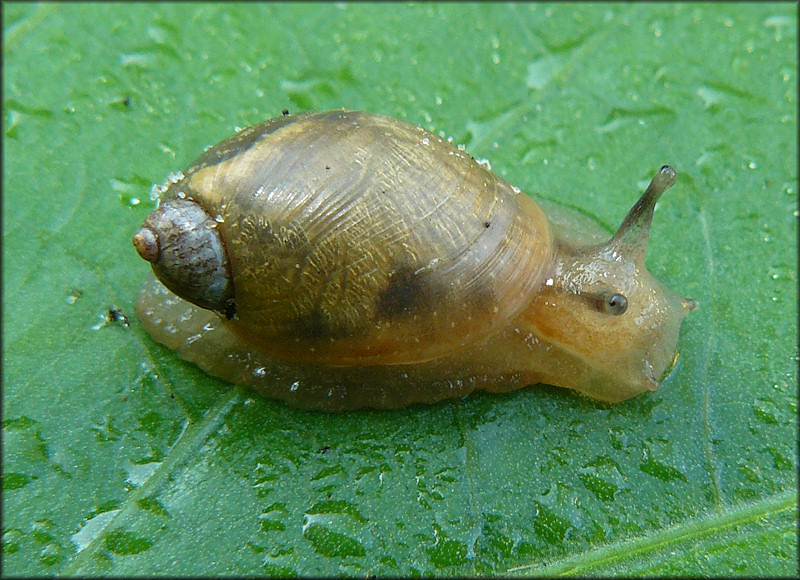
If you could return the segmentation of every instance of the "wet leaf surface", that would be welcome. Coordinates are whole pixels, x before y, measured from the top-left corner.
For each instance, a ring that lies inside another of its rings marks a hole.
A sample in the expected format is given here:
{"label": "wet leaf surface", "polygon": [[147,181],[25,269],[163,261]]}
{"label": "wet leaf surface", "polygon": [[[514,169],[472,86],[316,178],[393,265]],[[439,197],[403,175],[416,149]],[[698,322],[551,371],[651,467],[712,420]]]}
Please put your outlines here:
{"label": "wet leaf surface", "polygon": [[[407,5],[24,4],[4,4],[3,389],[3,554],[5,574],[454,575],[470,574],[791,575],[796,572],[797,410],[797,7],[791,4]],[[679,169],[678,182],[657,207],[647,266],[667,285],[701,302],[684,324],[677,368],[659,391],[610,408],[548,386],[394,411],[325,415],[298,411],[210,378],[147,338],[133,315],[133,300],[148,267],[131,248],[130,237],[152,207],[149,188],[239,127],[281,114],[342,106],[393,115],[452,138],[525,192],[577,209],[608,230],[618,224],[655,169],[667,162]],[[110,310],[128,316],[127,327]]]}

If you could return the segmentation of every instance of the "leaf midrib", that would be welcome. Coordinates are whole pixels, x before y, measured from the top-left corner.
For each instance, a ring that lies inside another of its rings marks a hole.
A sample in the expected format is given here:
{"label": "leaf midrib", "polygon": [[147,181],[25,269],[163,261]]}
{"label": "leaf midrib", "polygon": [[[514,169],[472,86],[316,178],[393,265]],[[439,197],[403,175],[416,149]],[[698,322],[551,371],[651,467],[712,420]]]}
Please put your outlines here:
{"label": "leaf midrib", "polygon": [[103,539],[109,531],[117,527],[116,522],[125,521],[133,510],[138,510],[138,500],[154,495],[179,464],[202,448],[208,438],[220,425],[236,403],[241,400],[240,389],[231,389],[226,395],[221,397],[217,403],[207,411],[201,420],[193,424],[189,420],[174,446],[166,454],[163,462],[146,483],[134,491],[123,503],[117,514],[89,544],[86,548],[80,552],[60,574],[66,576],[80,574],[86,564],[86,570],[92,569],[92,557],[103,546]]}
{"label": "leaf midrib", "polygon": [[527,576],[548,575],[586,575],[599,568],[606,568],[618,560],[639,556],[688,542],[696,541],[724,529],[738,526],[773,516],[788,510],[797,510],[798,502],[796,491],[792,490],[751,504],[745,504],[724,512],[716,513],[704,518],[670,527],[650,535],[632,538],[625,541],[607,545],[566,559],[520,566],[508,569],[507,573],[520,573]]}

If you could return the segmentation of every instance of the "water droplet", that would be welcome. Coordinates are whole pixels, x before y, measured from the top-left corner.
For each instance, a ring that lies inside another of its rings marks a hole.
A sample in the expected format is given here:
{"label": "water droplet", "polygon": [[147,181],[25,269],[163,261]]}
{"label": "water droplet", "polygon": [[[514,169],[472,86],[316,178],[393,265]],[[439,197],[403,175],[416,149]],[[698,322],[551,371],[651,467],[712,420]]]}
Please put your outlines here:
{"label": "water droplet", "polygon": [[162,192],[166,191],[166,187],[158,184],[154,184],[151,188],[150,193],[150,197],[151,201],[158,201]]}
{"label": "water droplet", "polygon": [[96,515],[88,520],[77,533],[73,534],[70,539],[77,547],[79,552],[86,548],[93,540],[97,538],[100,534],[121,510],[119,509],[114,509]]}
{"label": "water droplet", "polygon": [[127,475],[126,481],[135,486],[140,487],[149,480],[161,465],[161,462],[151,462],[143,465],[129,463],[125,468]]}
{"label": "water droplet", "polygon": [[640,471],[664,481],[681,480],[685,482],[688,481],[685,475],[676,468],[651,458],[650,458],[639,465]]}
{"label": "water droplet", "polygon": [[105,326],[110,322],[107,312],[98,315],[100,321],[96,325],[92,326],[92,330],[98,331]]}
{"label": "water droplet", "polygon": [[130,67],[148,69],[150,64],[154,62],[154,59],[152,55],[141,53],[129,53],[127,54],[120,54],[119,59],[122,67]]}
{"label": "water droplet", "polygon": [[704,102],[704,107],[709,108],[718,103],[722,100],[722,92],[711,88],[706,86],[702,86],[698,89],[697,93]]}
{"label": "water droplet", "polygon": [[480,158],[482,159],[476,159],[476,162],[483,167],[491,172],[492,168],[490,162],[488,159]]}
{"label": "water droplet", "polygon": [[551,79],[561,67],[559,60],[552,56],[547,56],[528,64],[527,71],[526,83],[529,88],[542,89]]}
{"label": "water droplet", "polygon": [[114,554],[127,555],[137,554],[147,550],[152,546],[152,542],[146,538],[141,537],[131,532],[127,532],[123,530],[116,529],[107,534],[104,539],[105,547]]}
{"label": "water droplet", "polygon": [[173,172],[169,174],[167,178],[167,182],[171,184],[177,183],[185,177],[184,173],[180,171],[176,171],[178,172]]}
{"label": "water droplet", "polygon": [[779,424],[777,408],[772,400],[764,398],[760,398],[753,401],[752,408],[753,413],[757,419],[766,424]]}

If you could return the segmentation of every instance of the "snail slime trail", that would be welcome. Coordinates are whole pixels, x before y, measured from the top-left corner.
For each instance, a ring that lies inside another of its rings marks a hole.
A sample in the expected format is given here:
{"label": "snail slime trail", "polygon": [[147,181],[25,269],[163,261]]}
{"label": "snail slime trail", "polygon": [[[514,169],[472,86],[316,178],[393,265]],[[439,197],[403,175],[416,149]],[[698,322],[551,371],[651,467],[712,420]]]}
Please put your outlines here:
{"label": "snail slime trail", "polygon": [[645,268],[645,254],[655,203],[676,181],[675,170],[664,165],[610,240],[568,213],[547,215],[532,199],[436,135],[396,119],[363,112],[338,110],[283,116],[249,127],[205,152],[164,189],[160,203],[133,237],[134,246],[154,270],[140,291],[136,312],[152,337],[211,374],[303,408],[336,411],[365,407],[390,408],[462,396],[478,388],[499,393],[541,382],[573,389],[598,400],[617,402],[657,388],[673,364],[682,320],[697,304],[662,286]]}

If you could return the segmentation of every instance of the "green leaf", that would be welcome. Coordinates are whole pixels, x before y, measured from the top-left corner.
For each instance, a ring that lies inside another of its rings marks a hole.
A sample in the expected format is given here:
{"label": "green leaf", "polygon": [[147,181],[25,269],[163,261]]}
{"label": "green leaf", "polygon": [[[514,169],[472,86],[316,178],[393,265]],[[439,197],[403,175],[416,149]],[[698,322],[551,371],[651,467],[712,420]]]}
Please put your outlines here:
{"label": "green leaf", "polygon": [[[794,575],[797,571],[797,6],[793,4],[212,4],[9,4],[3,4],[3,379],[3,561],[6,575],[509,575]],[[666,285],[701,302],[683,327],[677,368],[660,390],[612,407],[544,386],[392,411],[328,415],[299,411],[213,379],[150,340],[132,315],[136,291],[148,268],[129,244],[131,235],[153,206],[148,190],[240,126],[302,109],[357,108],[395,116],[463,142],[475,158],[490,158],[495,172],[527,192],[579,210],[611,231],[664,162],[678,168],[678,182],[657,207],[647,266]]]}

